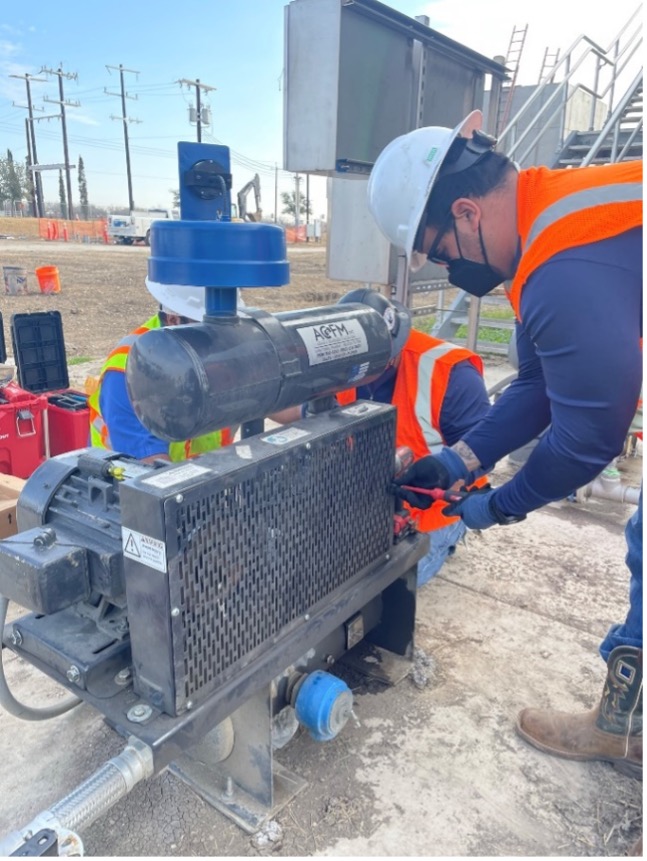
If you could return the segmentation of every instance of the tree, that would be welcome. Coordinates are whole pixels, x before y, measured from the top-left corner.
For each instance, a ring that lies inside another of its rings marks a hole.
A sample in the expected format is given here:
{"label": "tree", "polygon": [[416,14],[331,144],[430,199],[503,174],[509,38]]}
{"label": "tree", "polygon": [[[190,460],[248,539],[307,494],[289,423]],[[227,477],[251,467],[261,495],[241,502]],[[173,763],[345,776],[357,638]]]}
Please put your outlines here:
{"label": "tree", "polygon": [[[292,191],[293,192],[282,192],[281,196],[283,203],[282,213],[290,215],[296,219],[296,192]],[[299,195],[299,215],[310,215],[312,212],[310,201],[303,195]]]}
{"label": "tree", "polygon": [[87,183],[83,159],[79,155],[78,166],[78,178],[79,196],[83,220],[88,220],[89,214],[89,209]]}
{"label": "tree", "polygon": [[22,208],[22,202],[27,193],[26,184],[26,173],[25,169],[21,163],[15,164],[12,153],[8,148],[6,159],[0,159],[0,202],[9,201],[11,214],[15,215],[17,210]]}
{"label": "tree", "polygon": [[67,203],[65,190],[65,186],[63,178],[63,173],[59,169],[59,201],[61,217],[66,220],[67,216]]}

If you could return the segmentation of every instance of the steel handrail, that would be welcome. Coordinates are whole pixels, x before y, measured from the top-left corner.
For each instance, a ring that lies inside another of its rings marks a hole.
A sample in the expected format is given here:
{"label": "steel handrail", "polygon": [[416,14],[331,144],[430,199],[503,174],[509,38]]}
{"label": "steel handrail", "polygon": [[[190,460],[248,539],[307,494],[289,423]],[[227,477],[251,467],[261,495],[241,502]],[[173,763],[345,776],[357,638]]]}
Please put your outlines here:
{"label": "steel handrail", "polygon": [[[508,124],[499,137],[499,148],[511,157],[532,133],[534,123],[543,116],[555,100],[564,94],[564,90],[582,64],[591,56],[596,56],[595,91],[590,91],[593,97],[591,111],[595,113],[595,105],[608,91],[612,92],[618,77],[624,70],[642,42],[641,34],[642,26],[640,22],[620,49],[620,39],[640,14],[640,6],[633,13],[610,43],[606,50],[585,35],[578,36],[554,68],[549,70],[532,94]],[[533,121],[513,144],[507,148],[500,145],[513,131],[523,117],[529,114],[534,103],[545,93],[547,86],[553,82],[556,74],[563,67],[566,72],[563,80],[540,109],[532,115]],[[601,93],[597,92],[600,69],[603,64],[612,69],[611,80],[604,88]],[[585,46],[584,51],[574,65],[570,65],[576,48]],[[562,98],[560,107],[564,108],[576,91],[577,87],[566,98]],[[540,140],[543,130],[539,130],[527,152]],[[608,56],[615,49],[615,57]]]}
{"label": "steel handrail", "polygon": [[[498,141],[499,145],[513,129],[534,103],[538,99],[542,96],[548,84],[563,64],[568,68],[567,74],[557,87],[553,94],[538,112],[532,114],[534,119],[539,118],[556,97],[564,90],[573,75],[594,50],[602,58],[604,51],[586,36],[579,36],[553,70],[542,80],[533,93],[520,109],[500,135]],[[569,67],[574,49],[582,43],[588,43],[590,47],[584,52],[574,66]],[[512,156],[515,150],[530,132],[530,126],[505,154]]]}
{"label": "steel handrail", "polygon": [[[631,85],[617,106],[614,110],[597,137],[587,155],[581,162],[581,166],[587,166],[592,162],[604,142],[614,127],[619,131],[619,122],[627,106],[631,101],[642,82],[643,74],[642,69],[635,78]],[[634,131],[634,138],[637,131],[637,127]],[[612,158],[618,153],[612,153]],[[617,140],[615,149],[617,149]]]}
{"label": "steel handrail", "polygon": [[643,120],[641,119],[637,126],[633,130],[629,138],[623,147],[617,158],[617,161],[622,161],[625,155],[629,150],[635,139],[638,133],[642,131],[643,127]]}

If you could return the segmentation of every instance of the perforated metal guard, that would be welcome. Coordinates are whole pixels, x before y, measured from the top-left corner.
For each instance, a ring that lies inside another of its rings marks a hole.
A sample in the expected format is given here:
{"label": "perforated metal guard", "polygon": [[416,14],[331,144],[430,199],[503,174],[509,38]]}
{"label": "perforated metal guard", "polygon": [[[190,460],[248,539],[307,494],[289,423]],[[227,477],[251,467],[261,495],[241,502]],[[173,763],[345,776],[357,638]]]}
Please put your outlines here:
{"label": "perforated metal guard", "polygon": [[383,556],[392,544],[393,498],[388,491],[393,472],[394,422],[382,420],[337,439],[322,436],[275,459],[241,471],[241,480],[178,508],[175,524],[183,551],[170,565],[171,582],[178,582],[183,642],[173,642],[176,671],[176,707],[190,698],[207,694],[245,665],[315,606],[377,558]]}

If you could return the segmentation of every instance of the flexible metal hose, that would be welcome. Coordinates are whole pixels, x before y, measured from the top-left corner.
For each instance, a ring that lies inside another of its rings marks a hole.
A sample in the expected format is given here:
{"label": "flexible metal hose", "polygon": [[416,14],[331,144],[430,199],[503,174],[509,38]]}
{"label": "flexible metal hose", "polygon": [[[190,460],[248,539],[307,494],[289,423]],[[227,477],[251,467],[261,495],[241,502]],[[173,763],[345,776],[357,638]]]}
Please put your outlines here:
{"label": "flexible metal hose", "polygon": [[153,760],[151,751],[147,746],[135,739],[131,738],[129,744],[122,752],[107,762],[85,781],[64,798],[49,809],[55,818],[67,829],[77,831],[87,827],[133,789],[136,784],[153,773]]}
{"label": "flexible metal hose", "polygon": [[[4,671],[2,655],[0,650],[0,705],[9,713],[23,720],[38,721],[58,717],[80,704],[82,700],[73,696],[54,706],[38,708],[29,707],[15,699],[8,686]],[[0,594],[0,638],[4,630],[9,602],[7,598]]]}
{"label": "flexible metal hose", "polygon": [[48,809],[41,812],[26,826],[0,839],[0,856],[9,855],[19,849],[25,841],[42,829],[51,829],[56,832],[59,842],[59,855],[83,855],[83,845],[77,831],[87,827],[129,793],[137,783],[151,776],[154,772],[154,758],[150,747],[135,737],[130,737],[127,746],[122,752],[105,763],[92,775],[61,800]]}

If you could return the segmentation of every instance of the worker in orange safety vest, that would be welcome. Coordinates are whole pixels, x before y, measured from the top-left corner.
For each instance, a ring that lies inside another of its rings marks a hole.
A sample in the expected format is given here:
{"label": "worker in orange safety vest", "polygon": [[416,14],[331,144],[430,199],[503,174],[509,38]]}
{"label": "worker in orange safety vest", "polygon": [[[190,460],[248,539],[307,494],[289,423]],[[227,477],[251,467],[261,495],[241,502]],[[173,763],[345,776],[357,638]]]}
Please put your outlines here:
{"label": "worker in orange safety vest", "polygon": [[[495,148],[496,141],[481,130],[483,115],[475,110],[453,130],[442,126],[417,129],[390,142],[377,158],[368,183],[368,205],[381,231],[403,252],[412,270],[430,261],[447,269],[449,282],[480,298],[503,282],[515,313],[519,376],[480,422],[454,444],[416,462],[399,481],[403,484],[432,489],[469,481],[545,431],[525,464],[508,482],[483,494],[467,494],[452,507],[468,526],[481,529],[515,523],[534,510],[589,483],[621,452],[635,412],[642,384],[642,161],[570,169],[520,168]],[[516,729],[524,739],[546,753],[578,760],[603,760],[636,777],[642,776],[642,492],[637,511],[626,527],[630,575],[629,610],[624,623],[612,625],[599,650],[608,667],[600,706],[584,715],[526,708],[519,716]],[[429,499],[400,488],[400,495],[412,504],[424,508]]]}

